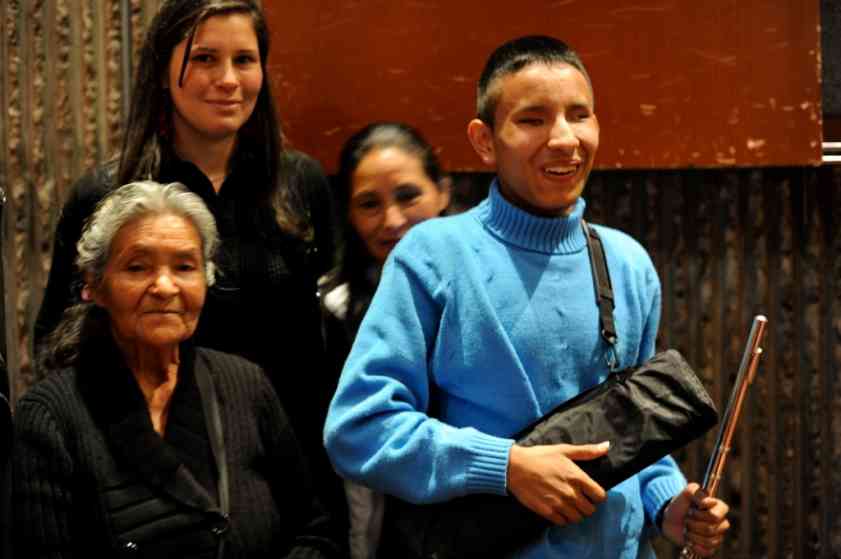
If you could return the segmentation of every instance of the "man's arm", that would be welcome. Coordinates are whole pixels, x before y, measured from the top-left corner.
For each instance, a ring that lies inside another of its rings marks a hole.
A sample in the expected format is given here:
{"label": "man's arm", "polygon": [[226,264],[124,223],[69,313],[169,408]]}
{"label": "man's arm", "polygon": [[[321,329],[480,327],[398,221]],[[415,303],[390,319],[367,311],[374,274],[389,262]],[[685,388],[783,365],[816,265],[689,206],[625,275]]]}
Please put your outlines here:
{"label": "man's arm", "polygon": [[608,453],[609,441],[600,444],[576,445],[561,444],[528,447],[512,446],[509,461],[508,486],[511,493],[525,506],[554,524],[561,525],[578,522],[594,513],[597,505],[605,500],[606,496],[604,489],[588,476],[574,461],[595,459]]}
{"label": "man's arm", "polygon": [[[671,456],[666,456],[641,471],[638,475],[640,481],[644,506],[649,520],[653,523],[661,509],[686,486],[686,481],[677,464]],[[655,354],[656,340],[661,314],[661,288],[658,276],[651,261],[647,258],[646,279],[646,299],[649,303],[640,344],[638,366],[650,358]]]}
{"label": "man's arm", "polygon": [[394,250],[384,269],[378,289],[347,360],[325,425],[325,445],[336,469],[343,476],[411,502],[437,502],[470,493],[505,494],[508,454],[513,440],[487,435],[471,427],[455,428],[427,415],[436,388],[430,386],[429,357],[436,343],[442,310],[447,301],[447,285],[431,256],[434,252],[412,230]]}

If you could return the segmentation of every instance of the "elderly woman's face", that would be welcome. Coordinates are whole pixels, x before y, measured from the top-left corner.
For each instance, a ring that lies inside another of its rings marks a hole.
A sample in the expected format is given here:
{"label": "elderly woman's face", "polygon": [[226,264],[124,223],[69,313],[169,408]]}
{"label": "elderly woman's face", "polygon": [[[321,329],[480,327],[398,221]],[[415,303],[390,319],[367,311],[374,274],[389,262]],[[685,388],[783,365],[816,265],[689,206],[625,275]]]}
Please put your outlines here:
{"label": "elderly woman's face", "polygon": [[144,216],[128,223],[121,228],[113,241],[101,284],[92,294],[94,302],[105,309],[110,315],[112,330],[121,346],[130,345],[142,350],[168,347],[187,339],[194,333],[207,290],[201,240],[199,234],[191,222],[179,215],[165,214]]}

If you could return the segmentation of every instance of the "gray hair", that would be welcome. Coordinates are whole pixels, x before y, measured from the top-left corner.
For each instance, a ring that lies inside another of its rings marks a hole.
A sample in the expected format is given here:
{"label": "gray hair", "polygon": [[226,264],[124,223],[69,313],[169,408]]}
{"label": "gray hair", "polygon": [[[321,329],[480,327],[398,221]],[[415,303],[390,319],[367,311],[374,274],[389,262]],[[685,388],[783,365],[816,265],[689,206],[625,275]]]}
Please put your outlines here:
{"label": "gray hair", "polygon": [[214,284],[215,270],[212,258],[218,244],[218,234],[214,218],[200,197],[190,191],[181,183],[163,184],[150,180],[129,183],[118,188],[101,201],[86,223],[81,237],[77,244],[77,267],[83,275],[90,274],[96,287],[101,283],[103,272],[109,259],[113,241],[121,229],[130,222],[148,215],[177,215],[186,219],[195,227],[201,239],[207,286]]}
{"label": "gray hair", "polygon": [[[207,285],[213,285],[215,268],[212,259],[219,241],[215,220],[200,197],[186,189],[185,185],[178,183],[161,184],[153,181],[140,181],[129,183],[114,190],[101,201],[86,222],[80,239],[77,244],[76,264],[82,275],[88,275],[93,283],[90,287],[96,288],[101,285],[105,268],[110,257],[113,242],[120,230],[129,223],[144,216],[167,215],[177,215],[189,221],[196,229],[201,239]],[[61,321],[53,332],[46,338],[44,346],[37,357],[39,368],[44,372],[76,363],[79,357],[81,343],[105,334],[109,331],[109,320],[106,312],[89,301],[82,301],[66,309]]]}

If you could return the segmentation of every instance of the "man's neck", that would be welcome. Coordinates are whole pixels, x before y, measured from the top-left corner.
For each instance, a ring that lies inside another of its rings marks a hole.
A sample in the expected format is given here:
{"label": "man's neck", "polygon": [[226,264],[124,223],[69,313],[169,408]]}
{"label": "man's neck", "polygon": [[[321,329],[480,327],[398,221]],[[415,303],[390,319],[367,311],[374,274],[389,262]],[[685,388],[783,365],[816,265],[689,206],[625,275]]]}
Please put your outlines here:
{"label": "man's neck", "polygon": [[515,191],[503,183],[502,179],[498,176],[498,187],[500,195],[508,202],[512,205],[536,217],[547,218],[566,217],[572,214],[575,209],[578,202],[578,197],[570,204],[561,207],[553,208],[549,208],[537,207],[521,197],[517,195]]}

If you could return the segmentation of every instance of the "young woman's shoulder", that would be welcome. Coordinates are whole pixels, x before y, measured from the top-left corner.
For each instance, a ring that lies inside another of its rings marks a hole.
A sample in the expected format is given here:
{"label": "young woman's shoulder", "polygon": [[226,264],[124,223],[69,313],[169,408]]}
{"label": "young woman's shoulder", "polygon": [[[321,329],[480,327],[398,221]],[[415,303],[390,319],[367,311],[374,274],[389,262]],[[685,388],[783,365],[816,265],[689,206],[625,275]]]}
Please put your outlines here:
{"label": "young woman's shoulder", "polygon": [[114,189],[116,185],[117,169],[117,160],[111,160],[91,169],[79,178],[72,186],[68,196],[68,200],[95,200],[97,202]]}
{"label": "young woman's shoulder", "polygon": [[66,219],[73,219],[82,221],[92,214],[99,202],[115,188],[117,169],[116,162],[108,162],[90,170],[78,179],[71,187],[67,195],[62,211]]}

